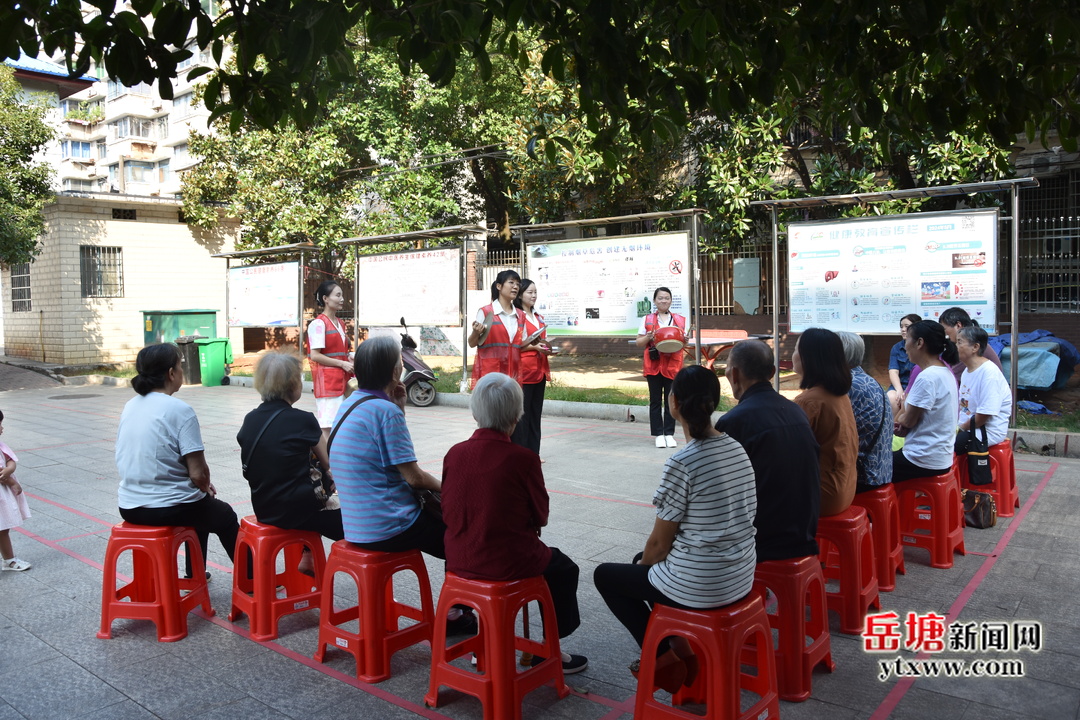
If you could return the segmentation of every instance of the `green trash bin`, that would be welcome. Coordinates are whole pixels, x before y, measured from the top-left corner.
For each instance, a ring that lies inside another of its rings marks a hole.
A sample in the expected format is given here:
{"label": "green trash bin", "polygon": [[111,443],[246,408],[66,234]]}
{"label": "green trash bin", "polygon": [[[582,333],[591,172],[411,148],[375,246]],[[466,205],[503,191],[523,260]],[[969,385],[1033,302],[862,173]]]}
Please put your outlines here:
{"label": "green trash bin", "polygon": [[225,366],[233,361],[231,343],[228,338],[198,338],[194,341],[198,347],[200,373],[202,385],[209,387],[222,385],[225,374]]}

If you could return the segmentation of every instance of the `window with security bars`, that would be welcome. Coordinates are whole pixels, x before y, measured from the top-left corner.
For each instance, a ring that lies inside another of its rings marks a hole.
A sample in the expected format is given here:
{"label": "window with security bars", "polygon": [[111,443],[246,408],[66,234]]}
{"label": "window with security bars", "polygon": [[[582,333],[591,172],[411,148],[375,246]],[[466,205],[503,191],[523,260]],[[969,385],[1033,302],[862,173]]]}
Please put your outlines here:
{"label": "window with security bars", "polygon": [[12,265],[10,277],[11,283],[12,312],[28,312],[32,311],[30,277],[30,263],[18,263]]}
{"label": "window with security bars", "polygon": [[103,297],[124,297],[123,278],[122,248],[112,247],[80,246],[80,267],[82,298]]}

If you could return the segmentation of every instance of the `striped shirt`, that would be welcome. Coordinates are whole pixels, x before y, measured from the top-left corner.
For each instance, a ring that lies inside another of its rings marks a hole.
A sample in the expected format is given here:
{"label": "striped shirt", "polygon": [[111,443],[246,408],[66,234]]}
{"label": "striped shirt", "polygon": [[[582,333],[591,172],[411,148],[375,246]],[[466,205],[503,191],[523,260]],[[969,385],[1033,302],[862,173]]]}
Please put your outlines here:
{"label": "striped shirt", "polygon": [[[345,539],[357,543],[371,543],[389,539],[408,529],[419,518],[420,506],[408,484],[396,466],[416,460],[403,411],[392,402],[379,398],[361,404],[346,418],[334,439],[330,453],[330,462],[340,499]],[[337,422],[351,406],[372,393],[360,389],[339,408]]]}
{"label": "striped shirt", "polygon": [[746,452],[738,442],[725,434],[704,439],[694,439],[670,457],[664,468],[659,487],[653,499],[658,518],[680,524],[672,547],[666,559],[649,568],[649,582],[667,597],[687,607],[710,608],[729,604],[746,596],[752,588],[756,563],[754,522],[757,505],[754,473]]}

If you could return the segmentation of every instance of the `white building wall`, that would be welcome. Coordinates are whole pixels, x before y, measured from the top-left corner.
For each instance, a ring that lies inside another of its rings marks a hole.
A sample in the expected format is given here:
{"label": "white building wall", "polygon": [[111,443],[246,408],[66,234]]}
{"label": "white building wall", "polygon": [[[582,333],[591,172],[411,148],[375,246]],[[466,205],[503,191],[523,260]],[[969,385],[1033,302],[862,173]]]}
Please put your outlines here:
{"label": "white building wall", "polygon": [[[47,230],[42,242],[43,250],[31,268],[32,312],[12,312],[9,269],[5,268],[2,283],[4,289],[5,354],[68,365],[132,361],[143,344],[143,310],[216,309],[218,336],[226,336],[226,285],[225,262],[210,255],[232,250],[238,225],[228,221],[219,231],[205,233],[178,221],[179,202],[61,196],[46,209]],[[82,298],[79,248],[83,245],[123,248],[123,298]],[[113,219],[113,209],[135,209],[137,220]],[[242,330],[231,334],[235,354],[243,352]]]}

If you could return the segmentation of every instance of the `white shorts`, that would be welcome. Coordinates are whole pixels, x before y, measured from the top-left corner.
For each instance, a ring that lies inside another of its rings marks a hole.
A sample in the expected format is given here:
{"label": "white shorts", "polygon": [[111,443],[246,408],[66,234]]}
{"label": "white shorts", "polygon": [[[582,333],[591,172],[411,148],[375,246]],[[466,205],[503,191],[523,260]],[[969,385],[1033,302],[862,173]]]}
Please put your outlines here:
{"label": "white shorts", "polygon": [[330,429],[332,426],[338,410],[344,399],[344,395],[340,395],[332,397],[315,398],[315,403],[316,407],[315,414],[321,428]]}

